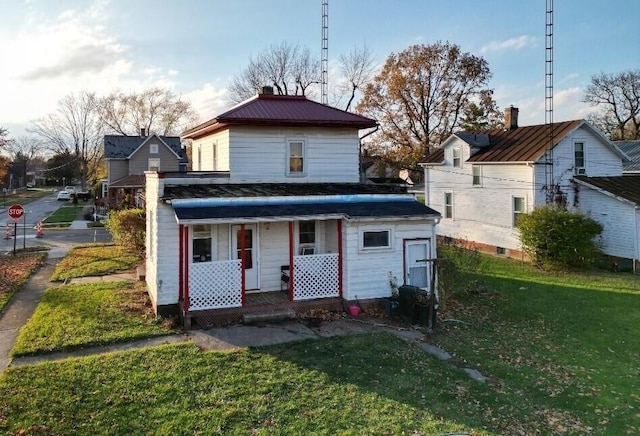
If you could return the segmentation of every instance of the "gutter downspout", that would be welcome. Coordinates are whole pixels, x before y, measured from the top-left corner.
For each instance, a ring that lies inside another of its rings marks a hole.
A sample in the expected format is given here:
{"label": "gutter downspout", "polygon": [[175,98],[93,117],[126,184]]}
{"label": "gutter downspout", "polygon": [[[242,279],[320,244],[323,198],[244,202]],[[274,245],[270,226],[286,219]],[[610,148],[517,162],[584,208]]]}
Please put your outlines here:
{"label": "gutter downspout", "polygon": [[358,161],[359,165],[359,182],[361,183],[365,183],[366,181],[365,179],[363,182],[364,172],[362,168],[362,140],[368,136],[369,136],[379,130],[379,124],[376,124],[375,129],[367,133],[363,136],[359,138],[359,153],[358,157],[359,157]]}

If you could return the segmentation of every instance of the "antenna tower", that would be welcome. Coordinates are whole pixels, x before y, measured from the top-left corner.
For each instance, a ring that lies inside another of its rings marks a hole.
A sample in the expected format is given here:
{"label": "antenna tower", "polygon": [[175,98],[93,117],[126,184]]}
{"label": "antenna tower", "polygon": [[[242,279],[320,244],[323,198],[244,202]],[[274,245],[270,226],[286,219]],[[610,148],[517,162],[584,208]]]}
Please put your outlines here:
{"label": "antenna tower", "polygon": [[324,106],[328,104],[328,32],[328,0],[322,0],[322,39],[321,62],[321,102]]}
{"label": "antenna tower", "polygon": [[548,147],[545,154],[545,178],[546,200],[547,204],[552,203],[554,198],[554,182],[553,169],[554,165],[553,154],[554,139],[553,118],[553,0],[546,0],[546,38],[545,61],[545,124],[548,129]]}

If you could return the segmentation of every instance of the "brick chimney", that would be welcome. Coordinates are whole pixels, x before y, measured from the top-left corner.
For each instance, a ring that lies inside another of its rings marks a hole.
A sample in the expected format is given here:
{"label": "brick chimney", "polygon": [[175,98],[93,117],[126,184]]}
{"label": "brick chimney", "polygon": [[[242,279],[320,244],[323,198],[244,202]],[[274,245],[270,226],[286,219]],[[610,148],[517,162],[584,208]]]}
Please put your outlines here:
{"label": "brick chimney", "polygon": [[260,89],[259,94],[264,95],[274,95],[274,88],[271,86],[264,86]]}
{"label": "brick chimney", "polygon": [[512,105],[505,110],[505,118],[504,122],[506,130],[512,130],[518,128],[518,115],[519,109]]}

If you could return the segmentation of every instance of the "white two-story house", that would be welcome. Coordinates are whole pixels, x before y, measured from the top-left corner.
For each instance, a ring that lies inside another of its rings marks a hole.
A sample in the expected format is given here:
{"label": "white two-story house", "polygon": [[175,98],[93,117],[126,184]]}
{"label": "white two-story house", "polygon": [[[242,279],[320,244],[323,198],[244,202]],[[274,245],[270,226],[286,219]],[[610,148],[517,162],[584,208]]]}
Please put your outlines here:
{"label": "white two-story house", "polygon": [[[628,160],[627,156],[585,120],[566,121],[553,124],[553,146],[549,155],[550,129],[549,125],[517,126],[518,108],[506,109],[505,128],[478,132],[456,132],[444,141],[440,148],[429,155],[423,164],[425,175],[425,201],[428,206],[441,212],[443,217],[436,231],[440,237],[472,242],[483,251],[519,258],[523,254],[517,227],[518,216],[550,201],[588,213],[605,227],[600,243],[605,254],[637,260],[637,212],[627,199],[610,192],[609,198],[619,207],[612,206],[594,198],[602,195],[602,179],[622,178],[623,162]],[[605,185],[612,188],[621,184],[610,181]],[[621,238],[612,236],[619,231],[626,235]],[[551,175],[554,183],[549,183]]]}
{"label": "white two-story house", "polygon": [[194,319],[199,323],[218,323],[230,321],[268,302],[273,306],[297,309],[307,304],[342,306],[343,301],[375,299],[390,296],[389,278],[434,292],[433,261],[436,257],[435,226],[441,215],[417,201],[401,187],[364,184],[359,181],[360,130],[376,127],[376,121],[314,102],[300,96],[276,96],[266,87],[259,95],[204,123],[183,133],[183,140],[191,140],[193,172],[146,172],[147,251],[146,276],[149,295],[158,314],[178,312],[187,320]]}

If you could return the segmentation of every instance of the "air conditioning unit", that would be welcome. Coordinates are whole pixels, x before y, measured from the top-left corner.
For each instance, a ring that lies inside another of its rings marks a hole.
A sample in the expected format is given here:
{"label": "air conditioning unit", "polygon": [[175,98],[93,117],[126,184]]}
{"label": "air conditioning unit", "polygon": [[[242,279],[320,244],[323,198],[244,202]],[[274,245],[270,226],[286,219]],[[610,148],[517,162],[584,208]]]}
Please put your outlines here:
{"label": "air conditioning unit", "polygon": [[579,168],[576,168],[576,174],[578,175],[582,175],[586,174],[586,169],[583,167]]}

